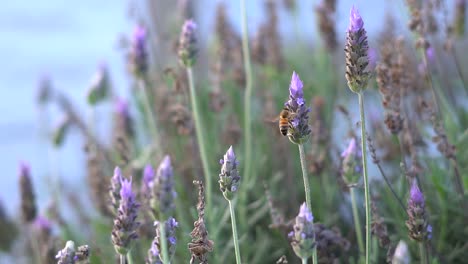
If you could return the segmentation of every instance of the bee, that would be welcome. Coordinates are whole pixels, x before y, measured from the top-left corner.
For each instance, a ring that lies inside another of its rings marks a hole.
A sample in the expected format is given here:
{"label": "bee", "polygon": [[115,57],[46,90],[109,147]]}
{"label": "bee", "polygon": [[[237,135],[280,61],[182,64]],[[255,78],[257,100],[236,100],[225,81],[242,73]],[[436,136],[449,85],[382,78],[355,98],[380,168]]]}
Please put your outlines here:
{"label": "bee", "polygon": [[290,126],[290,121],[293,117],[293,115],[287,107],[284,107],[282,111],[280,112],[279,117],[279,123],[278,121],[280,133],[284,136],[286,136],[289,128]]}

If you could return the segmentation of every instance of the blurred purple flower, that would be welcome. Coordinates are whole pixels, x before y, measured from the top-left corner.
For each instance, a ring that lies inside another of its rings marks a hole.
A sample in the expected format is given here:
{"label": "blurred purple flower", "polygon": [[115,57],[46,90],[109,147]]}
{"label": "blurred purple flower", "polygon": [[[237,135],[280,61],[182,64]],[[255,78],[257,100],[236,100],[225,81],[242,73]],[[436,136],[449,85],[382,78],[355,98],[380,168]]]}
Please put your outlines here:
{"label": "blurred purple flower", "polygon": [[240,176],[237,168],[238,164],[234,151],[232,146],[230,146],[226,153],[221,161],[221,172],[219,175],[219,181],[220,189],[224,196],[227,200],[231,200],[234,196],[238,189],[239,184],[240,180]]}
{"label": "blurred purple flower", "polygon": [[350,22],[348,30],[354,32],[356,32],[362,29],[364,25],[364,23],[357,9],[353,6],[351,9],[350,14]]}
{"label": "blurred purple flower", "polygon": [[132,241],[136,239],[138,236],[136,231],[140,224],[136,220],[138,213],[138,209],[140,205],[136,200],[135,194],[132,190],[132,180],[122,179],[121,183],[120,196],[120,203],[118,209],[116,218],[115,218],[111,236],[116,252],[122,255],[126,255],[132,246]]}

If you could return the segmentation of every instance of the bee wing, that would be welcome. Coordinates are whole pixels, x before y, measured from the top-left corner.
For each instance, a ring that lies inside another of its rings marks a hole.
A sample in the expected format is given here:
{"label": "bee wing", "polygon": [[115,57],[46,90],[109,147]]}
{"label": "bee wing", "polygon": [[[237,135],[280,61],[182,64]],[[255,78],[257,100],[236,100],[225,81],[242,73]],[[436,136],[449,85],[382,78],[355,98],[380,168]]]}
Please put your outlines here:
{"label": "bee wing", "polygon": [[274,117],[267,117],[263,118],[264,122],[269,123],[277,123],[279,121],[280,117],[278,116]]}

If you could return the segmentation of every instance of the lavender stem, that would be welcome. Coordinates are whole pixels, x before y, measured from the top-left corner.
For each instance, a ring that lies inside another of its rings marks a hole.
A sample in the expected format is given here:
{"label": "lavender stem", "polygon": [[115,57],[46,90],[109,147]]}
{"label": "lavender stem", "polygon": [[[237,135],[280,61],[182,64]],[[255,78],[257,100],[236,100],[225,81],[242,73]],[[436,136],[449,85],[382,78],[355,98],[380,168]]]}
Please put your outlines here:
{"label": "lavender stem", "polygon": [[353,216],[356,234],[358,243],[359,251],[359,257],[364,251],[364,244],[362,236],[362,232],[360,224],[359,216],[358,211],[356,199],[356,195],[355,191],[356,191],[354,187],[351,187],[350,190],[351,201],[352,207]]}
{"label": "lavender stem", "polygon": [[370,204],[370,195],[369,182],[367,168],[367,158],[366,135],[365,117],[364,106],[364,100],[363,95],[361,90],[358,94],[360,113],[361,137],[362,162],[363,166],[364,189],[365,193],[365,205],[366,223],[365,227],[366,235],[366,251],[365,249],[366,262],[364,263],[368,264],[370,260],[370,255],[371,247],[370,249],[371,231],[371,226],[370,219],[371,221]]}
{"label": "lavender stem", "polygon": [[210,176],[206,147],[202,133],[203,129],[201,122],[200,117],[194,85],[194,80],[193,76],[192,67],[187,67],[187,73],[189,81],[190,96],[195,124],[196,134],[197,139],[199,147],[201,158],[205,179],[206,189],[206,200],[207,212],[211,212],[210,208],[212,204],[211,202],[212,190],[212,182]]}
{"label": "lavender stem", "polygon": [[427,250],[426,252],[425,242],[419,242],[418,245],[419,243],[419,247],[421,262],[421,264],[426,264],[430,263],[428,261]]}
{"label": "lavender stem", "polygon": [[169,258],[169,254],[167,245],[167,241],[165,231],[165,225],[166,227],[165,221],[161,221],[159,225],[161,235],[160,240],[162,248],[163,263],[165,264],[169,264],[170,263]]}
{"label": "lavender stem", "polygon": [[146,80],[142,79],[137,81],[143,94],[144,99],[143,97],[144,111],[145,111],[147,116],[147,120],[149,121],[149,128],[151,132],[152,140],[150,140],[156,148],[156,159],[160,159],[161,155],[160,148],[161,144],[160,143],[160,135],[159,135],[155,119],[151,105],[149,94],[147,90],[147,86],[145,81]]}
{"label": "lavender stem", "polygon": [[[307,207],[311,210],[311,206],[310,187],[309,182],[307,174],[307,168],[305,156],[304,145],[302,144],[298,144],[300,157],[302,173],[303,175],[304,185],[306,200]],[[313,250],[312,261],[313,264],[318,264],[316,245]],[[314,240],[315,242],[315,237]]]}
{"label": "lavender stem", "polygon": [[238,239],[238,234],[237,229],[235,212],[232,200],[228,200],[229,204],[230,211],[231,217],[232,227],[233,237],[233,241],[235,249],[236,262],[237,264],[241,264],[241,258]]}

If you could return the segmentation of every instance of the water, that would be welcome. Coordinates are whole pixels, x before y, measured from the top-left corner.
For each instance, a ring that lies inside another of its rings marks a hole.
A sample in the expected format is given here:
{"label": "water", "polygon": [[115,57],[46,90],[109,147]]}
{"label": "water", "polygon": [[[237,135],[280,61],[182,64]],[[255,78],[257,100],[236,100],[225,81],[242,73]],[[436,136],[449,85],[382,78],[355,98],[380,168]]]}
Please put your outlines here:
{"label": "water", "polygon": [[[53,171],[58,172],[65,181],[73,184],[73,190],[81,191],[86,188],[83,172],[84,158],[81,150],[82,140],[76,133],[71,135],[66,144],[58,151],[52,151],[45,141],[45,135],[40,133],[40,127],[48,124],[41,117],[35,101],[38,79],[44,75],[50,75],[53,81],[53,85],[67,93],[85,114],[84,96],[90,80],[99,63],[105,61],[109,66],[115,90],[120,94],[125,94],[129,84],[122,52],[116,48],[119,35],[131,31],[132,23],[127,17],[127,1],[100,0],[102,1],[84,0],[72,3],[62,0],[33,1],[25,0],[3,1],[0,11],[0,56],[3,62],[0,66],[0,92],[3,96],[0,106],[0,154],[2,173],[2,181],[0,185],[0,202],[4,203],[11,214],[18,208],[17,169],[20,160],[28,161],[31,165],[34,183],[39,191],[37,195],[40,204],[44,205],[49,199],[50,185],[43,177]],[[387,1],[373,1],[357,0],[353,3],[358,6],[365,21],[377,21],[377,23],[366,22],[366,27],[371,36],[377,34],[384,16],[384,10],[388,8]],[[317,36],[313,6],[317,1],[304,1],[299,1],[299,14],[301,18],[297,23],[300,34],[307,39]],[[203,19],[199,21],[200,31],[206,34],[213,26],[213,14],[203,14],[207,11],[215,10],[216,1],[200,1],[199,12]],[[253,33],[263,18],[263,1],[248,1],[249,30]],[[338,1],[337,31],[343,38],[347,27],[349,10],[352,4],[350,1]],[[280,11],[280,32],[285,38],[284,42],[294,38],[294,24],[290,14]],[[235,1],[225,1],[228,7],[228,12],[236,27],[240,28],[239,13],[239,4]],[[402,6],[402,2],[398,1],[397,7],[388,10],[396,12],[397,18],[402,17],[405,11]],[[50,126],[60,118],[56,109],[51,109],[54,119],[48,121]],[[51,166],[51,159],[57,159],[55,165]]]}

